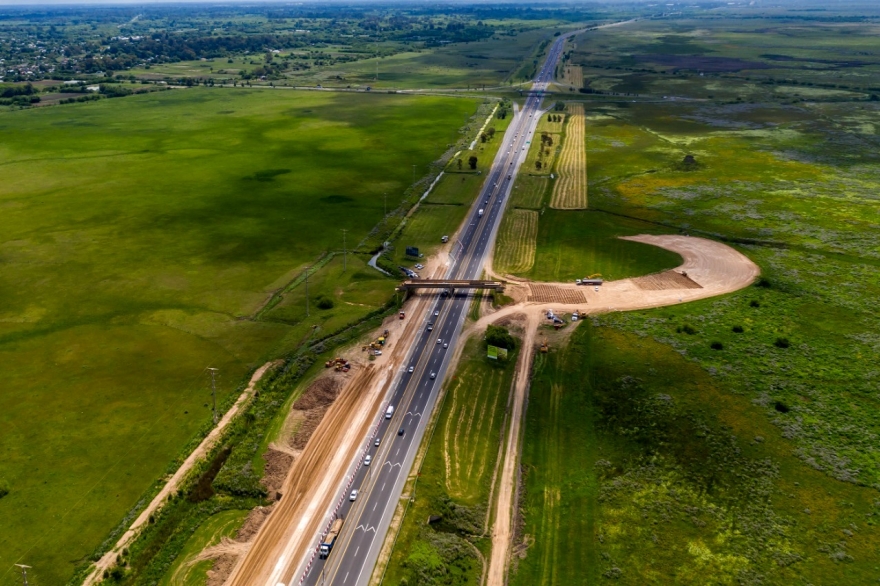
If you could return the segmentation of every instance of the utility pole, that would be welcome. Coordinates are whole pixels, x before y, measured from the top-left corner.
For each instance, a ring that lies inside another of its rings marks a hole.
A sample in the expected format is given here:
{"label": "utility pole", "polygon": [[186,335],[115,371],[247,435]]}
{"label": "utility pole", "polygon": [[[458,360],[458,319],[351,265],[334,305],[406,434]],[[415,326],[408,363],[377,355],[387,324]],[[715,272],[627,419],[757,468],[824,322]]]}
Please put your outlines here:
{"label": "utility pole", "polygon": [[216,402],[216,394],[215,375],[218,370],[217,368],[209,367],[208,369],[211,374],[212,397],[213,405],[213,422],[215,426],[218,422]]}
{"label": "utility pole", "polygon": [[306,305],[306,315],[308,318],[310,314],[309,311],[309,299],[308,280],[309,272],[311,267],[307,267],[305,274],[305,283]]}
{"label": "utility pole", "polygon": [[20,564],[16,564],[14,565],[20,568],[21,568],[24,586],[28,586],[27,573],[27,569],[30,569],[31,567],[26,565]]}
{"label": "utility pole", "polygon": [[383,196],[383,206],[384,216],[387,216],[387,193],[384,193]]}
{"label": "utility pole", "polygon": [[346,237],[347,229],[342,229],[343,237],[343,253],[344,251],[343,260],[343,272],[346,272],[347,268],[347,256],[346,241]]}

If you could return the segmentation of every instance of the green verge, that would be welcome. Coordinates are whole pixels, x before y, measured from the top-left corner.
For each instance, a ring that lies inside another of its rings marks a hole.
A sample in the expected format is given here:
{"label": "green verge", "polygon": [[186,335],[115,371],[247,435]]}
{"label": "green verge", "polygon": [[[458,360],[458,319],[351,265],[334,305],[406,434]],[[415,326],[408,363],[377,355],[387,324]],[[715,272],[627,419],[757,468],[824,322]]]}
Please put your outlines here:
{"label": "green verge", "polygon": [[762,406],[745,403],[727,386],[667,346],[639,336],[582,321],[569,346],[536,358],[525,428],[522,467],[524,481],[521,522],[510,584],[536,586],[547,584],[707,584],[756,584],[866,583],[876,575],[876,554],[880,539],[876,519],[879,504],[874,490],[836,481],[804,464],[793,453],[793,443],[761,414]]}
{"label": "green verge", "polygon": [[[431,435],[414,491],[414,498],[409,504],[387,568],[383,585],[479,585],[484,566],[476,552],[486,558],[491,542],[484,529],[489,505],[489,498],[516,357],[513,351],[506,362],[491,361],[486,356],[485,342],[472,338],[466,345],[455,375],[449,379],[440,411]],[[431,515],[442,518],[431,525],[426,522]]]}
{"label": "green verge", "polygon": [[618,236],[669,232],[669,230],[646,222],[616,217],[597,211],[568,211],[545,209],[540,216],[534,267],[525,276],[536,281],[569,281],[599,273],[608,281],[654,273],[681,265],[682,259],[678,254],[653,246],[619,239]]}

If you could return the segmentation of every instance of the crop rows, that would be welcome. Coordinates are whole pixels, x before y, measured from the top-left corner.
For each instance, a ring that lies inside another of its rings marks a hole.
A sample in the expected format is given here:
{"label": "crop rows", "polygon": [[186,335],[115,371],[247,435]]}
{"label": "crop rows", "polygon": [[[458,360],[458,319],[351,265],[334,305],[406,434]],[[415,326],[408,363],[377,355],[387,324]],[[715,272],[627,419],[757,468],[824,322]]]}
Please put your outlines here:
{"label": "crop rows", "polygon": [[583,70],[581,66],[576,66],[572,65],[565,68],[565,81],[570,85],[579,88],[583,86],[584,79],[583,76]]}
{"label": "crop rows", "polygon": [[501,226],[499,236],[499,244],[496,248],[495,266],[499,272],[516,274],[528,272],[534,265],[539,216],[538,211],[514,209],[506,214]]}
{"label": "crop rows", "polygon": [[550,207],[557,209],[587,209],[587,175],[585,141],[585,120],[583,104],[569,104],[568,109],[569,115],[568,128],[557,168],[558,175],[551,200]]}

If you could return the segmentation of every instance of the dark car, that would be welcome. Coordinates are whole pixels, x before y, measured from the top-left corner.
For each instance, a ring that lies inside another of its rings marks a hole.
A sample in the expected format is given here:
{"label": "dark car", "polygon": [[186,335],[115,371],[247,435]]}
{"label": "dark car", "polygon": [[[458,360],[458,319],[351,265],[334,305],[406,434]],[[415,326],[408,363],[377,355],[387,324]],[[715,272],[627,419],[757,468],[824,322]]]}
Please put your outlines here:
{"label": "dark car", "polygon": [[400,428],[398,432],[398,436],[403,436],[405,432],[404,428]]}

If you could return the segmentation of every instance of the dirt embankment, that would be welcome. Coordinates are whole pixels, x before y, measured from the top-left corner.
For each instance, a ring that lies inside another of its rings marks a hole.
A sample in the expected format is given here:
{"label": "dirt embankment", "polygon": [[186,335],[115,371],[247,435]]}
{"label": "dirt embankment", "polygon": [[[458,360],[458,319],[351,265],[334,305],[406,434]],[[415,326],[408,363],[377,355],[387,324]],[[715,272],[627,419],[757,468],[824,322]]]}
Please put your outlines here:
{"label": "dirt embankment", "polygon": [[[322,376],[313,382],[293,404],[284,424],[278,444],[272,444],[263,457],[266,462],[262,482],[270,500],[276,501],[282,498],[284,485],[294,463],[336,399],[349,376],[333,372]],[[249,550],[252,540],[275,508],[274,504],[268,507],[258,507],[252,510],[234,539],[225,539],[219,544],[205,549],[188,563],[214,559],[213,568],[207,573],[207,586],[222,586],[230,576],[241,555]]]}

